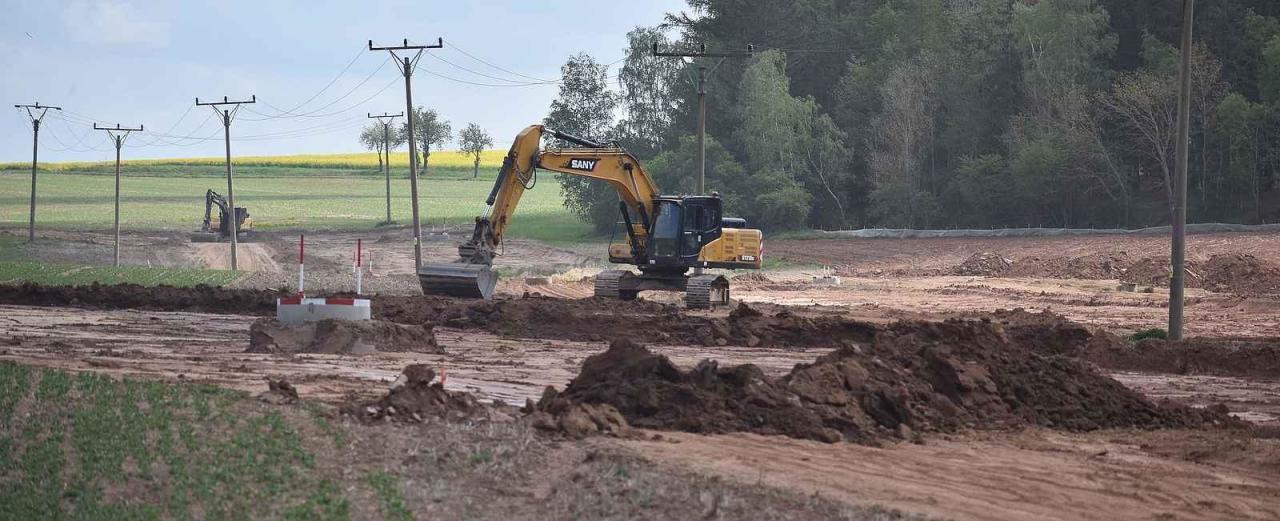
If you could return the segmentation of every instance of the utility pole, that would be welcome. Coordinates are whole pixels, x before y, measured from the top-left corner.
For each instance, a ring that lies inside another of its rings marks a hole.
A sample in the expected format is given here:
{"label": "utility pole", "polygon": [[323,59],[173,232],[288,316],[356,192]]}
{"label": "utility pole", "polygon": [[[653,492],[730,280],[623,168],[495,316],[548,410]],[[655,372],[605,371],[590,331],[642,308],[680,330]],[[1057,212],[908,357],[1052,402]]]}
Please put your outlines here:
{"label": "utility pole", "polygon": [[115,170],[114,223],[114,266],[120,267],[120,220],[121,150],[124,141],[131,132],[143,132],[145,128],[141,125],[137,128],[128,128],[122,127],[118,124],[114,127],[100,127],[94,122],[93,129],[107,131],[115,146],[116,153]]}
{"label": "utility pole", "polygon": [[705,43],[699,45],[699,52],[660,52],[656,41],[652,46],[653,56],[660,57],[721,58],[709,69],[704,65],[699,65],[697,78],[698,112],[696,143],[696,174],[695,191],[696,195],[704,195],[705,189],[705,140],[706,118],[706,85],[707,77],[719,67],[729,57],[748,57],[754,53],[753,45],[748,44],[746,52],[727,52],[711,53],[707,52]]}
{"label": "utility pole", "polygon": [[[28,237],[28,243],[34,243],[34,226],[36,211],[37,163],[38,155],[38,136],[41,122],[49,109],[61,111],[62,107],[50,106],[42,106],[37,102],[32,105],[13,105],[17,108],[25,109],[32,123],[33,131],[33,154],[31,176],[30,207]],[[33,110],[39,113],[38,117]]]}
{"label": "utility pole", "polygon": [[1176,167],[1174,185],[1171,265],[1172,273],[1170,289],[1168,337],[1173,340],[1181,340],[1183,336],[1184,289],[1185,283],[1185,235],[1187,195],[1189,133],[1191,81],[1191,64],[1194,0],[1183,0],[1183,23],[1181,43],[1181,57],[1176,154]]}
{"label": "utility pole", "polygon": [[383,149],[385,153],[386,159],[383,163],[385,168],[386,192],[386,216],[385,223],[389,225],[392,221],[391,210],[391,189],[390,176],[389,153],[389,127],[394,118],[403,116],[404,112],[394,115],[385,112],[381,115],[373,115],[367,112],[367,117],[371,119],[378,119],[383,127],[384,140]]}
{"label": "utility pole", "polygon": [[[233,188],[233,177],[231,159],[230,139],[229,135],[231,122],[242,105],[256,103],[256,95],[252,95],[251,100],[231,101],[225,96],[223,102],[200,102],[199,98],[196,98],[196,106],[209,106],[221,117],[224,127],[225,156],[227,187],[227,197],[229,229],[230,233],[230,258],[232,271],[237,271],[238,217],[235,204]],[[220,108],[225,106],[234,106],[232,109]]]}
{"label": "utility pole", "polygon": [[[412,74],[425,49],[436,49],[443,48],[442,38],[438,38],[437,45],[410,45],[407,39],[403,39],[400,46],[391,46],[375,47],[372,40],[368,40],[368,47],[370,51],[386,50],[390,53],[403,75],[405,80],[406,104],[408,140],[412,214],[413,224],[415,264],[415,271],[421,268],[422,260],[421,234],[414,127],[414,110],[412,102],[411,85]],[[402,58],[396,54],[397,50],[412,50],[417,51],[412,59],[407,56]]]}

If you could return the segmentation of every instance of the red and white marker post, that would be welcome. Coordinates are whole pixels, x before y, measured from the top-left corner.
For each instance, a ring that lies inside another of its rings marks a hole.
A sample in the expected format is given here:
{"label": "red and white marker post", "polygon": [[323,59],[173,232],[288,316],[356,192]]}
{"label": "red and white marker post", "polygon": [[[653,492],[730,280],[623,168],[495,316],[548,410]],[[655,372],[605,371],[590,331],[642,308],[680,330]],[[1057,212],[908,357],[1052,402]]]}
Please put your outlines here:
{"label": "red and white marker post", "polygon": [[354,260],[355,290],[356,295],[360,295],[362,292],[362,239],[357,239],[356,251]]}
{"label": "red and white marker post", "polygon": [[305,236],[300,234],[299,251],[298,276],[298,295],[301,296],[304,294],[304,280],[305,282],[304,272]]}

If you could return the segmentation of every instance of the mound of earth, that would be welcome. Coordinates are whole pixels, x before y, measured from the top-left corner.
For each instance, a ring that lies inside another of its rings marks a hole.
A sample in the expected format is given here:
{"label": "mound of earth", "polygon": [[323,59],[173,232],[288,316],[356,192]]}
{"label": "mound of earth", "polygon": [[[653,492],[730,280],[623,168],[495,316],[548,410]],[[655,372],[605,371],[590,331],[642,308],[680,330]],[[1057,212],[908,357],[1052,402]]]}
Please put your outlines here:
{"label": "mound of earth", "polygon": [[285,324],[271,318],[259,318],[250,327],[250,346],[247,351],[253,353],[287,353],[368,354],[376,352],[402,352],[443,353],[430,326],[398,324],[380,320],[349,321],[329,319],[299,324]]}
{"label": "mound of earth", "polygon": [[1280,266],[1247,254],[1221,254],[1212,256],[1202,267],[1205,288],[1211,291],[1249,295],[1280,294]]}
{"label": "mound of earth", "polygon": [[6,304],[36,306],[65,306],[98,309],[133,309],[265,315],[275,313],[275,299],[282,295],[277,292],[268,290],[230,289],[204,285],[197,285],[193,287],[145,286],[134,284],[55,286],[25,283],[21,285],[0,285],[0,303]]}
{"label": "mound of earth", "polygon": [[952,274],[966,276],[996,276],[1004,274],[1012,267],[1013,262],[999,254],[990,252],[977,252],[952,269]]}
{"label": "mound of earth", "polygon": [[442,382],[434,381],[437,373],[427,365],[413,364],[405,367],[400,377],[394,382],[387,395],[376,401],[362,404],[349,404],[342,408],[342,412],[367,423],[377,421],[424,422],[428,418],[440,418],[452,420],[491,419],[496,415],[490,406],[481,403],[470,393],[445,390]]}
{"label": "mound of earth", "polygon": [[1071,279],[1119,279],[1126,271],[1131,261],[1125,252],[1087,255],[1073,258],[1051,257],[1028,257],[1014,261],[1009,269],[1004,273],[1008,276]]}
{"label": "mound of earth", "polygon": [[[1143,285],[1169,287],[1172,273],[1169,257],[1144,257],[1129,264],[1124,274],[1118,279],[1122,282]],[[1203,287],[1204,283],[1202,279],[1200,263],[1192,261],[1187,261],[1184,276],[1184,283],[1186,287],[1195,288]]]}
{"label": "mound of earth", "polygon": [[988,322],[954,320],[940,323],[902,322],[877,333],[867,347],[847,346],[796,368],[780,379],[771,379],[753,365],[722,367],[708,360],[685,372],[669,360],[627,340],[615,341],[606,352],[587,358],[579,375],[554,400],[614,406],[632,426],[712,433],[746,431],[828,441],[870,442],[887,437],[912,438],[919,432],[952,432],[963,429],[999,429],[1035,425],[1076,431],[1106,428],[1139,428],[1194,427],[1234,422],[1224,411],[1158,405],[1073,358],[1044,354],[1015,340],[999,326]]}

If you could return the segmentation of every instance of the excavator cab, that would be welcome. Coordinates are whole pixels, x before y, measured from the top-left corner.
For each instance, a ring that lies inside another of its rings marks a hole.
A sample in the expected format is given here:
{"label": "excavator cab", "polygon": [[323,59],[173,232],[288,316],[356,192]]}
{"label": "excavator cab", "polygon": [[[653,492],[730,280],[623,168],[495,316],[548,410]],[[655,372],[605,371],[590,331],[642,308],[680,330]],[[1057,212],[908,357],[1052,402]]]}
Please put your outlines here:
{"label": "excavator cab", "polygon": [[656,213],[649,254],[650,265],[665,267],[691,267],[698,266],[703,247],[721,236],[721,199],[717,196],[686,196],[676,198],[662,197],[656,203]]}

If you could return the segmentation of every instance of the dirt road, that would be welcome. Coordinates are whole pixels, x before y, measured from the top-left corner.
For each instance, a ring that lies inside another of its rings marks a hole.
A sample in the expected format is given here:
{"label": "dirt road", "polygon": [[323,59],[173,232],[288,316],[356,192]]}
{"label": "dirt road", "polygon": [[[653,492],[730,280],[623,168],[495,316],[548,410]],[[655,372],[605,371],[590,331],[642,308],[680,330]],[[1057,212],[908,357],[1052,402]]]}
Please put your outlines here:
{"label": "dirt road", "polygon": [[[1007,519],[1100,520],[1139,519],[1199,520],[1204,519],[1274,519],[1280,516],[1280,485],[1276,483],[1274,465],[1280,464],[1280,444],[1276,440],[1242,441],[1202,434],[1113,432],[1076,434],[1031,430],[1015,434],[977,435],[876,448],[850,444],[832,444],[747,434],[710,436],[664,433],[662,441],[629,441],[621,443],[657,461],[688,468],[703,469],[742,483],[763,483],[808,495],[814,494],[862,504],[875,504],[946,519],[975,520]],[[1158,451],[1199,450],[1197,459],[1172,457]]]}

